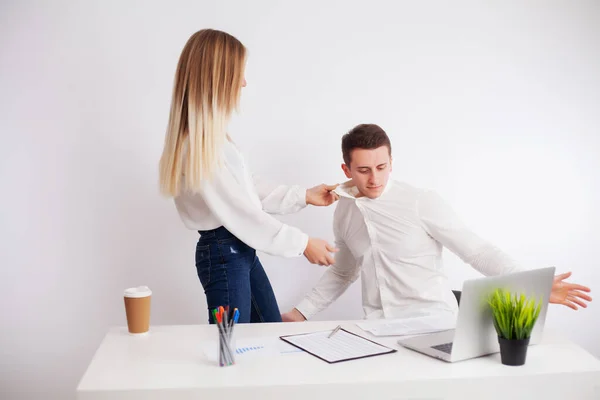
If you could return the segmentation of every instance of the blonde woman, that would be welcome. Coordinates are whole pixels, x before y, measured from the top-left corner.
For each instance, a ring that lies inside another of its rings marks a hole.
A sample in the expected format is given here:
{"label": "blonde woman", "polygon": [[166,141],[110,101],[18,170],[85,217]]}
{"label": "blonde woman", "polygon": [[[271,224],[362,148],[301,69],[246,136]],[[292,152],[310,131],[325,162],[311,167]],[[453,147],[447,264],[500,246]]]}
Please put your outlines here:
{"label": "blonde woman", "polygon": [[231,34],[211,29],[204,29],[193,34],[186,43],[177,66],[169,122],[160,163],[160,184],[162,193],[173,198],[179,214],[186,227],[199,232],[195,256],[197,272],[206,296],[209,322],[214,323],[209,312],[220,305],[240,310],[239,322],[281,322],[281,316],[271,284],[256,254],[257,250],[273,255],[285,257],[305,256],[309,262],[327,266],[333,263],[332,253],[338,250],[323,240],[309,237],[297,228],[282,223],[270,215],[297,212],[308,205],[327,206],[338,200],[332,190],[338,185],[320,185],[307,190],[297,186],[269,185],[252,174],[245,163],[243,156],[227,133],[227,128],[232,112],[237,109],[242,87],[246,86],[244,74],[246,59],[246,48]]}

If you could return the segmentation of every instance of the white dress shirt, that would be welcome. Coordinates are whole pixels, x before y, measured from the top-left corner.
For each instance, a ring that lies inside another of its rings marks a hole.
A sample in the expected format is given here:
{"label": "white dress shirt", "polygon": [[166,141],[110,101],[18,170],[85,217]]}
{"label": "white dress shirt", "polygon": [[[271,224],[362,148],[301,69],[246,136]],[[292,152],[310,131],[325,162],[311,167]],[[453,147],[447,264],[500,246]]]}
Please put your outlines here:
{"label": "white dress shirt", "polygon": [[227,140],[223,148],[223,167],[216,171],[212,180],[203,182],[201,193],[193,193],[185,191],[175,198],[176,207],[185,227],[197,231],[214,229],[223,226],[240,240],[256,250],[272,255],[291,257],[303,255],[309,236],[296,228],[283,223],[269,214],[283,214],[296,212],[306,207],[306,189],[296,186],[272,185],[250,172],[242,154],[233,143]]}
{"label": "white dress shirt", "polygon": [[331,304],[361,275],[363,308],[366,319],[393,318],[403,318],[408,316],[448,312],[455,316],[458,310],[457,303],[449,285],[442,261],[443,245],[486,276],[522,270],[513,260],[500,250],[478,236],[464,225],[445,201],[434,191],[421,189],[390,179],[380,198],[355,197],[358,192],[356,187],[339,186],[336,192],[341,196],[334,214],[334,227],[335,243],[339,250],[335,258],[335,264],[329,267],[315,287],[309,292],[296,308],[308,319]]}

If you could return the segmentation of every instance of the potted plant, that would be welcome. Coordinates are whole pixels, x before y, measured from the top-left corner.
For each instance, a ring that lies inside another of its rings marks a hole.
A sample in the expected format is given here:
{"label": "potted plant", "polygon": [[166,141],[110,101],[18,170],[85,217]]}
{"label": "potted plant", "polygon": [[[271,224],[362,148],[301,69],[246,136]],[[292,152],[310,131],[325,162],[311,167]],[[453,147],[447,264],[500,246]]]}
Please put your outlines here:
{"label": "potted plant", "polygon": [[503,289],[496,289],[490,297],[489,302],[492,311],[494,327],[498,336],[502,364],[515,366],[524,364],[526,359],[527,351],[531,334],[540,312],[542,301],[536,302],[534,299],[522,294],[520,296]]}

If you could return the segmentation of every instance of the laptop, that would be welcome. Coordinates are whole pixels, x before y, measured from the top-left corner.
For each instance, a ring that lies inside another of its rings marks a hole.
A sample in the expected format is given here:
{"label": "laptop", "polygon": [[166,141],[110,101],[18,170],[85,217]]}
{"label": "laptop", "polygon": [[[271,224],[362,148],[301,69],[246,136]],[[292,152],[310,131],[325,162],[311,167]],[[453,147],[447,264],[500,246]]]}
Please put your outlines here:
{"label": "laptop", "polygon": [[493,325],[492,313],[487,302],[490,294],[497,288],[503,288],[509,290],[513,293],[524,294],[542,301],[540,313],[530,338],[530,345],[538,344],[541,340],[547,312],[548,304],[555,272],[555,267],[549,267],[502,275],[468,280],[463,283],[463,287],[455,329],[401,339],[397,342],[402,346],[447,362],[455,362],[499,352],[498,336]]}

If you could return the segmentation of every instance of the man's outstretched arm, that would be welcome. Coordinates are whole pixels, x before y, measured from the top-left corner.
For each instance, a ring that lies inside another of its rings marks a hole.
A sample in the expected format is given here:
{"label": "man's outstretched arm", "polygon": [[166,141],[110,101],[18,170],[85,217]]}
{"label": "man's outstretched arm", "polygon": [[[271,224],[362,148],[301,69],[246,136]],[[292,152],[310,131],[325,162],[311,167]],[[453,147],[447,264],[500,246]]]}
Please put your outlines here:
{"label": "man's outstretched arm", "polygon": [[[498,275],[526,270],[517,264],[508,254],[477,235],[467,227],[454,212],[450,206],[435,191],[425,191],[418,200],[417,208],[422,224],[431,237],[435,239],[474,268],[486,276]],[[577,311],[577,305],[586,309],[587,305],[584,301],[592,301],[591,297],[584,292],[591,292],[588,287],[563,281],[572,274],[569,272],[555,276],[550,297],[550,303],[564,305]]]}

